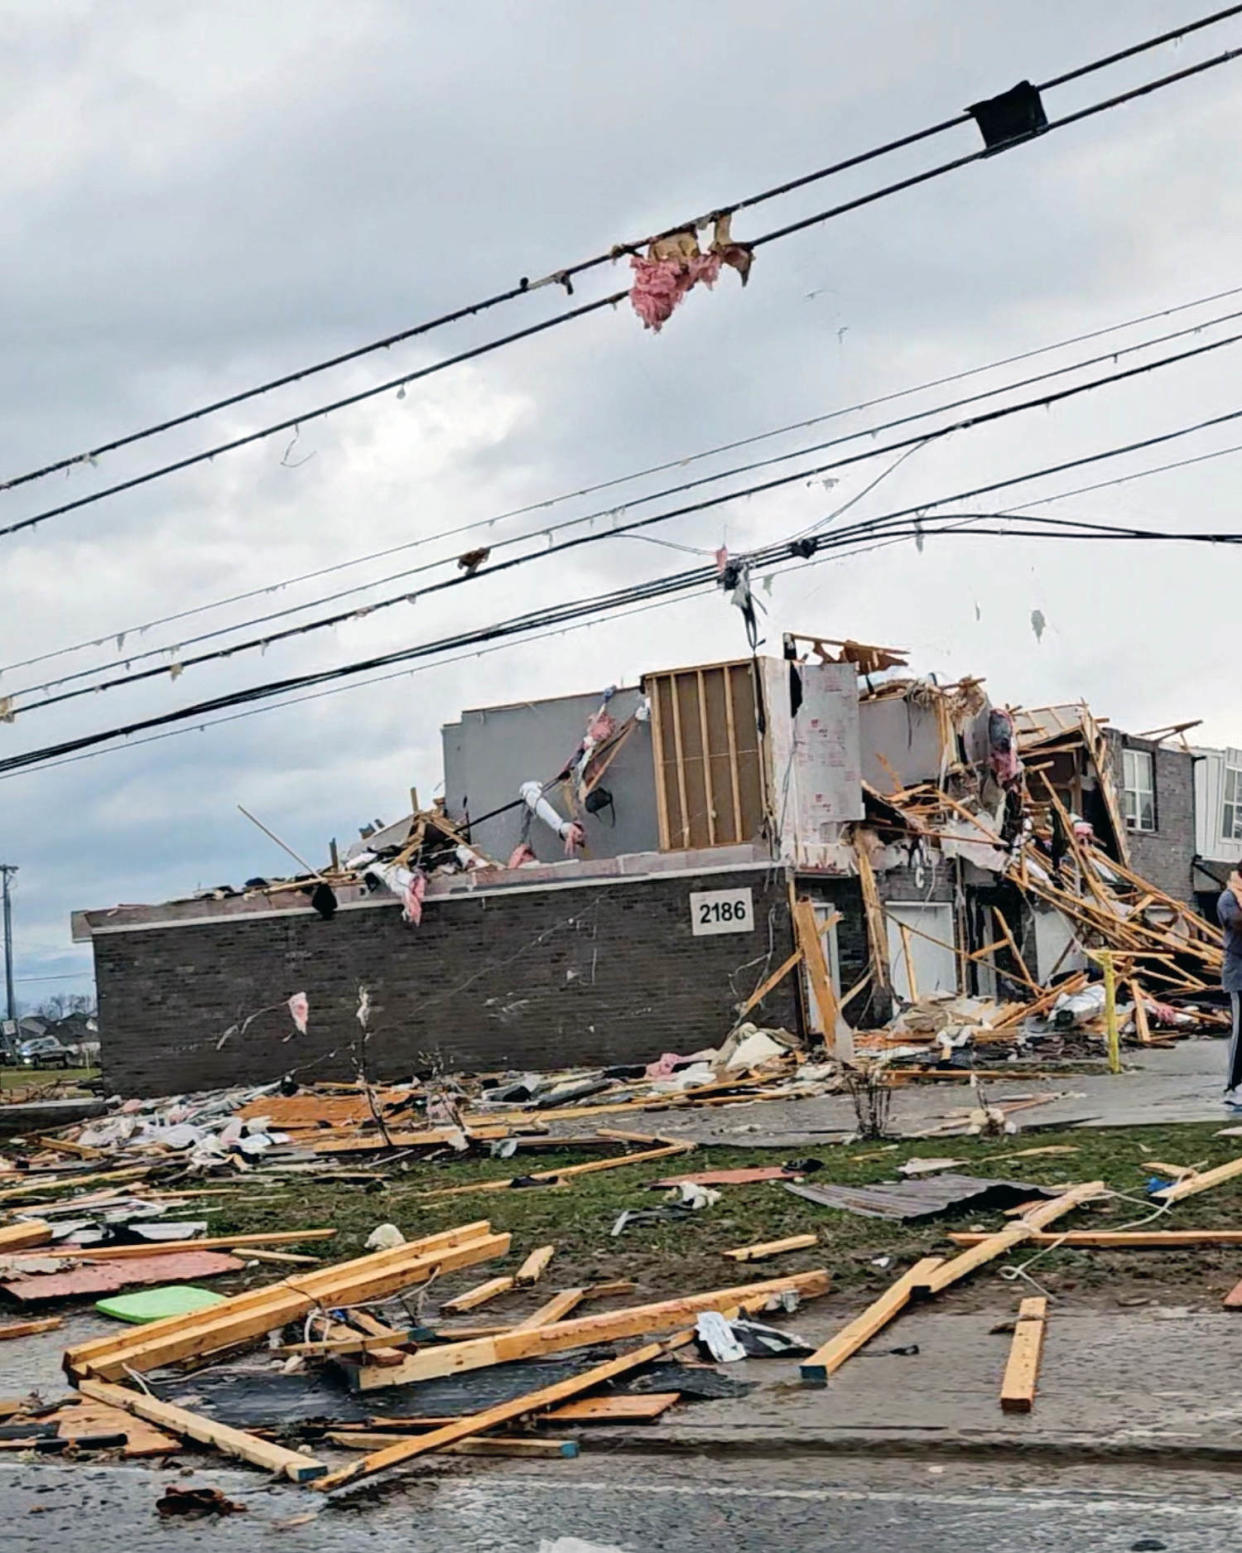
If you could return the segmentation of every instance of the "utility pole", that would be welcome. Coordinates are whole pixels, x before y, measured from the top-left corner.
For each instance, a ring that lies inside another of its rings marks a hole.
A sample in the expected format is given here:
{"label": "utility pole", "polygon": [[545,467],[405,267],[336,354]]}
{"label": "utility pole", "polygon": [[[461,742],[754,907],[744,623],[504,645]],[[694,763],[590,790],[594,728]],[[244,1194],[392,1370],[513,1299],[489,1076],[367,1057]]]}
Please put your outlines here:
{"label": "utility pole", "polygon": [[2,896],[5,983],[6,993],[6,1019],[14,1022],[17,1017],[14,989],[11,899],[11,877],[18,871],[16,865],[0,864],[0,886]]}

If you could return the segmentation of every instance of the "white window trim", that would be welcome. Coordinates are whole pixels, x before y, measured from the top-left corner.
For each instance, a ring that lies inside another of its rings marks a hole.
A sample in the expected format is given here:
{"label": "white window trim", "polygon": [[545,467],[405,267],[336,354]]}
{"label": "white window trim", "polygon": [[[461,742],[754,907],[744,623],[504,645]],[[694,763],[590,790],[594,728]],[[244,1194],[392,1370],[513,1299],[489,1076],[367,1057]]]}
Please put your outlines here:
{"label": "white window trim", "polygon": [[[1143,833],[1155,833],[1158,828],[1156,809],[1155,763],[1153,752],[1139,749],[1123,748],[1123,786],[1126,829]],[[1145,786],[1141,781],[1130,782],[1127,767],[1131,766],[1131,756],[1137,779],[1140,768],[1148,775],[1148,782]],[[1142,823],[1143,797],[1150,797],[1151,824]]]}
{"label": "white window trim", "polygon": [[[1224,779],[1222,788],[1221,837],[1228,842],[1242,840],[1242,767],[1237,767],[1226,764],[1224,768]],[[1234,779],[1232,800],[1230,796],[1230,778]]]}

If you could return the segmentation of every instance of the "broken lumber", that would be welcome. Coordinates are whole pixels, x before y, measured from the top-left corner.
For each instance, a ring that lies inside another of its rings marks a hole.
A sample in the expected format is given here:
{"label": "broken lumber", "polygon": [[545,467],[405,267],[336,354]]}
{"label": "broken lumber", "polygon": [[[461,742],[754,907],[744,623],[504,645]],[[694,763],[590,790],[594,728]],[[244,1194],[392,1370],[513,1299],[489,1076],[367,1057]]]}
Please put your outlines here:
{"label": "broken lumber", "polygon": [[[394,1343],[412,1343],[417,1335],[413,1329],[405,1332],[386,1332],[381,1335],[357,1333],[348,1337],[333,1338],[283,1345],[271,1351],[281,1356],[327,1357],[366,1352],[374,1358],[376,1351]],[[333,1323],[334,1328],[339,1330],[339,1324]],[[397,1363],[401,1356],[397,1354]]]}
{"label": "broken lumber", "polygon": [[501,1276],[489,1280],[444,1303],[441,1307],[442,1311],[451,1314],[462,1313],[482,1305],[512,1289],[515,1281],[512,1276]]}
{"label": "broken lumber", "polygon": [[[1025,1239],[1027,1244],[1038,1247],[1063,1246],[1068,1249],[1176,1249],[1193,1246],[1230,1245],[1242,1244],[1242,1229],[1217,1229],[1213,1230],[1139,1231],[1071,1231],[1032,1234]],[[947,1237],[957,1245],[976,1246],[991,1238],[990,1234],[981,1232],[953,1232]]]}
{"label": "broken lumber", "polygon": [[942,1263],[943,1258],[931,1257],[920,1261],[900,1277],[865,1310],[799,1366],[803,1386],[821,1387],[827,1384],[826,1380],[909,1304],[914,1287],[930,1276]]}
{"label": "broken lumber", "polygon": [[156,1241],[134,1244],[80,1247],[65,1244],[57,1245],[54,1249],[20,1253],[13,1260],[19,1261],[25,1256],[37,1259],[44,1256],[69,1257],[82,1261],[114,1261],[192,1251],[223,1249],[231,1250],[333,1238],[338,1232],[333,1228],[299,1231],[269,1232],[169,1241]]}
{"label": "broken lumber", "polygon": [[645,1365],[693,1339],[693,1332],[686,1332],[667,1343],[651,1343],[590,1369],[577,1376],[516,1398],[419,1436],[390,1444],[352,1464],[316,1480],[315,1487],[324,1493],[357,1479],[386,1469],[418,1455],[438,1450],[531,1412],[542,1411],[603,1384],[621,1374]]}
{"label": "broken lumber", "polygon": [[51,1240],[51,1226],[41,1221],[30,1221],[0,1228],[0,1253],[4,1253],[7,1261],[7,1253],[18,1248],[42,1245]]}
{"label": "broken lumber", "polygon": [[[840,1061],[853,1062],[852,1030],[839,1019],[839,1007],[833,988],[822,935],[829,925],[818,920],[814,903],[808,898],[796,898],[793,903],[795,933],[811,987],[821,1032],[830,1055]],[[839,916],[834,914],[831,921],[839,921]]]}
{"label": "broken lumber", "polygon": [[1176,1202],[1210,1189],[1226,1181],[1242,1176],[1242,1157],[1184,1180],[1150,1194],[1154,1199],[1166,1204]]}
{"label": "broken lumber", "polygon": [[1033,1209],[1003,1229],[985,1237],[969,1249],[944,1262],[936,1269],[913,1285],[912,1294],[917,1299],[929,1297],[1020,1244],[1048,1224],[1070,1212],[1104,1191],[1104,1182],[1096,1181],[1074,1186],[1061,1195]]}
{"label": "broken lumber", "polygon": [[769,1242],[755,1244],[726,1251],[722,1254],[737,1262],[750,1262],[797,1250],[806,1249],[818,1244],[818,1234],[808,1232]]}
{"label": "broken lumber", "polygon": [[1242,1309],[1242,1282],[1239,1282],[1225,1297],[1223,1301],[1224,1308],[1229,1309]]}
{"label": "broken lumber", "polygon": [[680,1401],[681,1392],[669,1392],[634,1394],[608,1394],[577,1399],[564,1404],[542,1415],[540,1422],[594,1424],[652,1422]]}
{"label": "broken lumber", "polygon": [[555,1246],[550,1244],[535,1248],[524,1261],[515,1276],[516,1285],[523,1287],[530,1286],[537,1282],[549,1264],[555,1251]]}
{"label": "broken lumber", "polygon": [[705,1311],[720,1311],[739,1304],[759,1311],[773,1295],[793,1291],[807,1298],[826,1292],[831,1280],[825,1271],[819,1270],[645,1305],[624,1307],[620,1310],[512,1332],[497,1337],[462,1341],[426,1348],[406,1359],[399,1367],[373,1371],[364,1367],[355,1372],[354,1389],[362,1391],[454,1374],[520,1359],[555,1353],[600,1342],[668,1332]]}
{"label": "broken lumber", "polygon": [[756,1005],[766,997],[802,959],[801,949],[794,951],[779,967],[766,978],[736,1011],[736,1023],[741,1023]]}
{"label": "broken lumber", "polygon": [[325,1465],[309,1457],[212,1420],[144,1393],[90,1379],[84,1379],[77,1385],[80,1392],[91,1399],[125,1411],[178,1435],[211,1446],[225,1454],[238,1457],[298,1483],[308,1482],[323,1475],[327,1469]]}
{"label": "broken lumber", "polygon": [[[692,1141],[667,1145],[660,1148],[567,1167],[553,1171],[535,1172],[520,1179],[551,1184],[580,1175],[642,1163],[646,1163],[691,1151],[696,1146]],[[425,1198],[438,1198],[508,1189],[512,1189],[515,1177],[497,1181],[476,1183],[418,1194]]]}
{"label": "broken lumber", "polygon": [[63,1324],[63,1317],[54,1316],[0,1325],[0,1341],[6,1341],[25,1337],[57,1329]]}
{"label": "broken lumber", "polygon": [[1046,1328],[1047,1298],[1034,1297],[1021,1300],[1001,1390],[1002,1411],[1025,1413],[1031,1411],[1036,1389]]}
{"label": "broken lumber", "polygon": [[588,1292],[586,1288],[579,1287],[562,1291],[553,1296],[529,1316],[517,1324],[514,1330],[528,1330],[558,1322],[587,1298]]}
{"label": "broken lumber", "polygon": [[393,1293],[442,1273],[507,1254],[510,1236],[490,1234],[488,1221],[480,1221],[328,1268],[317,1270],[230,1298],[203,1311],[155,1322],[136,1331],[89,1341],[66,1351],[63,1364],[71,1376],[91,1374],[104,1379],[115,1379],[130,1369],[149,1369],[245,1342],[326,1306],[338,1308]]}

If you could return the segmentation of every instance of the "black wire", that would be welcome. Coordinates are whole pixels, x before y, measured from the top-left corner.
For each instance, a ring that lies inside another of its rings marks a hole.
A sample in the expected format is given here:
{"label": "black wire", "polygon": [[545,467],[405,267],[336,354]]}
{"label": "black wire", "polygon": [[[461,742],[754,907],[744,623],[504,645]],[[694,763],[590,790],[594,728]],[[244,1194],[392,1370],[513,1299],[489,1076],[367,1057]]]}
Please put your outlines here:
{"label": "black wire", "polygon": [[[624,243],[558,271],[533,285],[526,277],[509,288],[426,321],[178,415],[1,482],[0,491],[12,489],[142,441],[378,351],[383,350],[506,303],[551,282],[563,284],[572,295],[571,278],[615,260],[622,251],[630,253],[699,224],[697,218],[631,243]],[[968,110],[958,115],[729,204],[714,208],[712,215],[737,213],[966,124],[973,118]],[[1036,91],[1049,90],[1241,14],[1242,5],[1234,5],[1096,60],[1037,85]]]}
{"label": "black wire", "polygon": [[[494,564],[483,571],[452,576],[414,591],[394,595],[367,606],[367,614],[419,599],[589,544],[619,537],[735,500],[758,494],[879,456],[936,441],[959,431],[987,424],[1030,409],[1045,408],[1081,394],[1188,360],[1242,341],[1242,333],[1029,400],[1002,407],[933,430],[728,493],[724,493],[596,533],[583,534]],[[358,616],[355,608],[179,660],[180,670],[339,625]],[[162,676],[170,671],[165,664],[66,690],[10,710],[26,713],[84,696]],[[1242,410],[1195,425],[1193,431],[1241,416]],[[1187,433],[1185,429],[1132,446],[1137,448]],[[1062,469],[1090,459],[1057,466]]]}
{"label": "black wire", "polygon": [[[497,640],[595,615],[602,615],[641,600],[670,596],[719,581],[713,564],[570,604],[556,606],[464,633],[347,664],[237,691],[180,709],[0,760],[0,774],[18,770],[142,731],[202,717],[211,712],[260,701],[282,693],[342,679],[376,668],[432,656],[455,648]],[[997,534],[1009,537],[1097,539],[1101,542],[1147,540],[1242,544],[1242,533],[1178,533],[1138,530],[1096,532],[1104,526],[1043,518],[1040,529],[1023,535],[1022,529],[972,529],[946,518],[942,528],[918,523],[885,535],[889,542],[902,537],[938,537],[950,535]],[[787,539],[752,553],[746,559],[752,570],[770,569],[790,560],[790,545]],[[804,559],[860,545],[863,536],[837,534],[810,541],[810,553],[799,552]],[[1089,527],[1091,532],[1070,532]]]}
{"label": "black wire", "polygon": [[[601,309],[618,304],[628,296],[627,290],[557,315],[541,323],[459,353],[421,369],[313,409],[77,499],[52,507],[0,528],[0,537],[7,536],[204,462],[376,396]],[[783,238],[984,159],[1009,146],[976,151],[764,234],[745,245],[752,249]],[[1041,134],[1062,128],[1242,56],[1242,49],[1234,49],[1048,123]],[[604,259],[586,261],[579,269],[589,268]]]}
{"label": "black wire", "polygon": [[[1186,328],[986,390],[817,443],[741,464],[636,497],[614,508],[600,509],[491,543],[491,554],[538,537],[550,541],[553,534],[592,523],[595,519],[634,509],[681,493],[869,437],[940,414],[1112,360],[1190,335],[1197,335],[1218,324],[1242,318],[1242,311],[1222,315]],[[447,555],[311,600],[180,639],[173,648],[166,645],[122,656],[127,674],[134,663],[167,657],[169,653],[318,608],[392,582],[434,571],[458,559]],[[115,658],[110,664],[94,665],[10,691],[12,698],[88,680],[117,666]],[[372,606],[363,605],[351,613],[367,612]],[[872,449],[869,457],[887,450]]]}

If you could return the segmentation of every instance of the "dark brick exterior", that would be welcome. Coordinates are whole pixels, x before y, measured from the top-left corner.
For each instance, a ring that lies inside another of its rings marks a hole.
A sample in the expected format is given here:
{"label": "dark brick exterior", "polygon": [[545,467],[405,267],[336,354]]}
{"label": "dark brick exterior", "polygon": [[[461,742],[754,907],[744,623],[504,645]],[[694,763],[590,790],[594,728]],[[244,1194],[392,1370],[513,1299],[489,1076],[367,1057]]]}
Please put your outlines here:
{"label": "dark brick exterior", "polygon": [[[115,1092],[143,1096],[271,1080],[296,1067],[310,1078],[351,1077],[358,984],[367,983],[375,1010],[368,1062],[373,1077],[397,1078],[441,1064],[449,1072],[648,1062],[666,1051],[689,1052],[721,1041],[733,1022],[733,1010],[793,948],[786,874],[775,869],[648,878],[583,887],[441,897],[428,902],[421,927],[403,925],[399,903],[341,910],[331,922],[303,912],[98,934],[94,943],[104,1073]],[[693,937],[687,895],[742,885],[753,888],[755,912],[753,933]],[[285,1042],[291,1024],[284,1010],[265,1014],[218,1050],[219,1035],[232,1024],[302,989],[310,997],[310,1031]],[[783,980],[752,1016],[762,1023],[799,1029],[797,978]]]}
{"label": "dark brick exterior", "polygon": [[1131,866],[1159,889],[1177,899],[1194,903],[1191,868],[1195,853],[1194,757],[1186,752],[1111,730],[1107,731],[1112,753],[1113,774],[1119,805],[1123,801],[1124,777],[1123,748],[1130,748],[1152,752],[1157,826],[1154,832],[1127,831]]}

